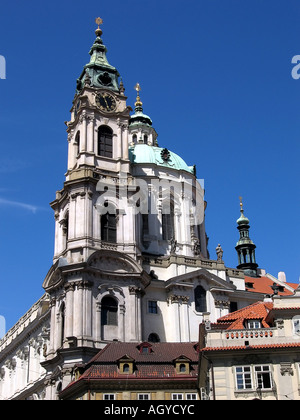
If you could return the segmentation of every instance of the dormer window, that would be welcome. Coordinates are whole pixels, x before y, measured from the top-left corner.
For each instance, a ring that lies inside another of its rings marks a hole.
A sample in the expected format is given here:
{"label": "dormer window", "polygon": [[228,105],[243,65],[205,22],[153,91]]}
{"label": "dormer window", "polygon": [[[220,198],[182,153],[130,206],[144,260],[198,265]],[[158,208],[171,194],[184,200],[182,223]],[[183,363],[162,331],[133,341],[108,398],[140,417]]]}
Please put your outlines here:
{"label": "dormer window", "polygon": [[180,375],[189,375],[190,373],[190,364],[191,360],[183,355],[174,360],[176,373]]}
{"label": "dormer window", "polygon": [[261,328],[261,321],[259,320],[247,320],[247,328],[250,329],[257,329]]}
{"label": "dormer window", "polygon": [[153,347],[151,346],[153,345],[148,342],[145,342],[141,343],[141,344],[137,346],[137,348],[141,354],[151,354],[153,351],[151,347]]}
{"label": "dormer window", "polygon": [[125,374],[129,375],[133,374],[134,366],[134,359],[127,355],[124,355],[123,357],[118,360],[119,373],[122,374],[127,375]]}

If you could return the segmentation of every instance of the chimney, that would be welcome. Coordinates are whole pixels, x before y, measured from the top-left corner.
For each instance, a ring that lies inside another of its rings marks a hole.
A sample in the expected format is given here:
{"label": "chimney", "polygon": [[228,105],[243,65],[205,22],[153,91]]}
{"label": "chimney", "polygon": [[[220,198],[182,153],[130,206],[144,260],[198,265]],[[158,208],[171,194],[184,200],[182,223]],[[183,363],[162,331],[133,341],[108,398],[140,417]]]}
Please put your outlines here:
{"label": "chimney", "polygon": [[282,272],[282,271],[278,273],[278,280],[282,282],[286,283],[286,276],[285,272]]}

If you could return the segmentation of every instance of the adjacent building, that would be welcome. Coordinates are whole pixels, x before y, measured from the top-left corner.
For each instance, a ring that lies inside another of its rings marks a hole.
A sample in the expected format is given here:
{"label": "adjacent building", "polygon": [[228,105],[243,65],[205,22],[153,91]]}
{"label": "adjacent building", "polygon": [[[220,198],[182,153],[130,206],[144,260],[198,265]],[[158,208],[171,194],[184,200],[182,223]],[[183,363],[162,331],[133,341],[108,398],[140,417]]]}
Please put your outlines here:
{"label": "adjacent building", "polygon": [[300,289],[298,288],[293,295],[286,296],[274,295],[272,299],[268,298],[222,317],[215,323],[211,323],[208,319],[201,325],[200,344],[199,386],[202,399],[249,400],[257,399],[270,400],[300,400]]}
{"label": "adjacent building", "polygon": [[85,366],[75,366],[75,375],[76,379],[59,394],[59,398],[65,400],[71,400],[75,399],[88,400],[120,401],[125,400],[187,400],[194,401],[199,399],[198,390],[198,362],[199,356],[198,343],[152,343],[148,342],[136,343],[111,342],[90,361]]}

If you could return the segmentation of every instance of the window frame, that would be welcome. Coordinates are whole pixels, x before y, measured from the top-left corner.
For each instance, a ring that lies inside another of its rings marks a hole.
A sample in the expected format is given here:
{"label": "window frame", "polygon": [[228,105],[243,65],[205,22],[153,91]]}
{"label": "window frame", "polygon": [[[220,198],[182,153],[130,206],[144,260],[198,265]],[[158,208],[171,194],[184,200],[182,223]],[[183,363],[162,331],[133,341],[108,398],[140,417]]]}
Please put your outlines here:
{"label": "window frame", "polygon": [[199,313],[203,313],[207,312],[207,290],[200,284],[199,284],[195,287],[194,292],[194,297],[195,311]]}
{"label": "window frame", "polygon": [[[273,388],[273,383],[271,366],[266,364],[261,364],[263,365],[254,365],[255,379],[257,387],[256,388],[263,391],[272,390]],[[266,380],[266,375],[268,375],[268,379],[267,380],[269,381],[270,385],[269,387],[261,386]],[[263,368],[259,371],[258,368]],[[263,369],[266,368],[268,369]]]}
{"label": "window frame", "polygon": [[[104,296],[101,301],[101,326],[118,326],[118,302],[117,300],[110,296]],[[115,305],[110,305],[106,304],[105,306],[105,300],[108,300],[106,299],[111,299],[111,301],[114,301]],[[104,300],[104,305],[103,303]]]}
{"label": "window frame", "polygon": [[[250,365],[243,365],[241,366],[235,366],[235,382],[236,390],[241,391],[253,390],[253,377],[252,370]],[[250,385],[252,386],[246,386],[247,382],[250,378]],[[240,381],[242,381],[243,382],[239,382],[239,380],[238,376],[241,376]],[[241,388],[239,385],[239,383],[243,385]],[[241,369],[240,373],[236,370]],[[249,376],[246,380],[246,375]],[[247,371],[244,370],[247,369]]]}
{"label": "window frame", "polygon": [[147,309],[149,314],[152,314],[157,315],[158,313],[158,301],[156,300],[150,299],[149,298],[148,303]]}
{"label": "window frame", "polygon": [[[300,318],[294,318],[293,320],[292,318],[293,334],[296,334],[298,337],[300,334]],[[298,324],[298,326],[295,325]]]}
{"label": "window frame", "polygon": [[183,392],[181,393],[171,393],[171,400],[175,400],[179,401],[186,400],[192,401],[190,400],[198,400],[198,394],[195,392]]}
{"label": "window frame", "polygon": [[[182,393],[172,393],[171,395],[171,399],[174,400],[184,400],[184,394]],[[180,398],[177,397],[180,396]]]}
{"label": "window frame", "polygon": [[192,393],[186,393],[185,396],[185,400],[198,400],[198,396],[196,392]]}
{"label": "window frame", "polygon": [[164,205],[163,207],[162,216],[162,240],[169,241],[173,239],[175,239],[175,208],[174,203],[172,200],[169,205],[169,206]]}
{"label": "window frame", "polygon": [[247,325],[247,328],[250,329],[258,329],[262,328],[261,321],[258,319],[250,319],[246,321]]}
{"label": "window frame", "polygon": [[[151,394],[149,393],[138,393],[137,396],[137,400],[151,400]],[[148,398],[143,398],[146,397]]]}
{"label": "window frame", "polygon": [[101,232],[100,230],[101,241],[108,243],[117,243],[117,216],[116,214],[107,212],[107,213],[101,215],[100,221],[100,225]]}
{"label": "window frame", "polygon": [[103,157],[112,159],[113,157],[113,131],[109,126],[105,125],[101,125],[98,129],[98,137],[97,152],[98,156],[102,156]]}
{"label": "window frame", "polygon": [[[103,394],[103,400],[107,401],[112,400],[116,400],[116,394],[110,393],[107,393]],[[110,398],[105,398],[105,397],[109,397]]]}
{"label": "window frame", "polygon": [[[272,391],[274,387],[273,373],[271,364],[255,364],[253,365],[242,365],[234,366],[235,384],[235,391],[240,392],[254,392],[258,390],[261,391]],[[271,385],[266,386],[267,382]]]}

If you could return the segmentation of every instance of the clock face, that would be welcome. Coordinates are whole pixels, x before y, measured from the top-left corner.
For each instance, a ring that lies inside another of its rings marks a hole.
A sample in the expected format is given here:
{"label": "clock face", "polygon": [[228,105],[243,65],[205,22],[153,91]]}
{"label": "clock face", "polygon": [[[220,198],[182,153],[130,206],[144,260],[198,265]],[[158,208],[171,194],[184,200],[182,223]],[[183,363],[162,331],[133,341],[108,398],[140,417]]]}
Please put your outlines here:
{"label": "clock face", "polygon": [[115,110],[116,108],[116,102],[115,98],[111,95],[107,93],[100,93],[102,94],[98,94],[96,98],[96,103],[98,107],[102,110],[107,112],[111,112]]}

